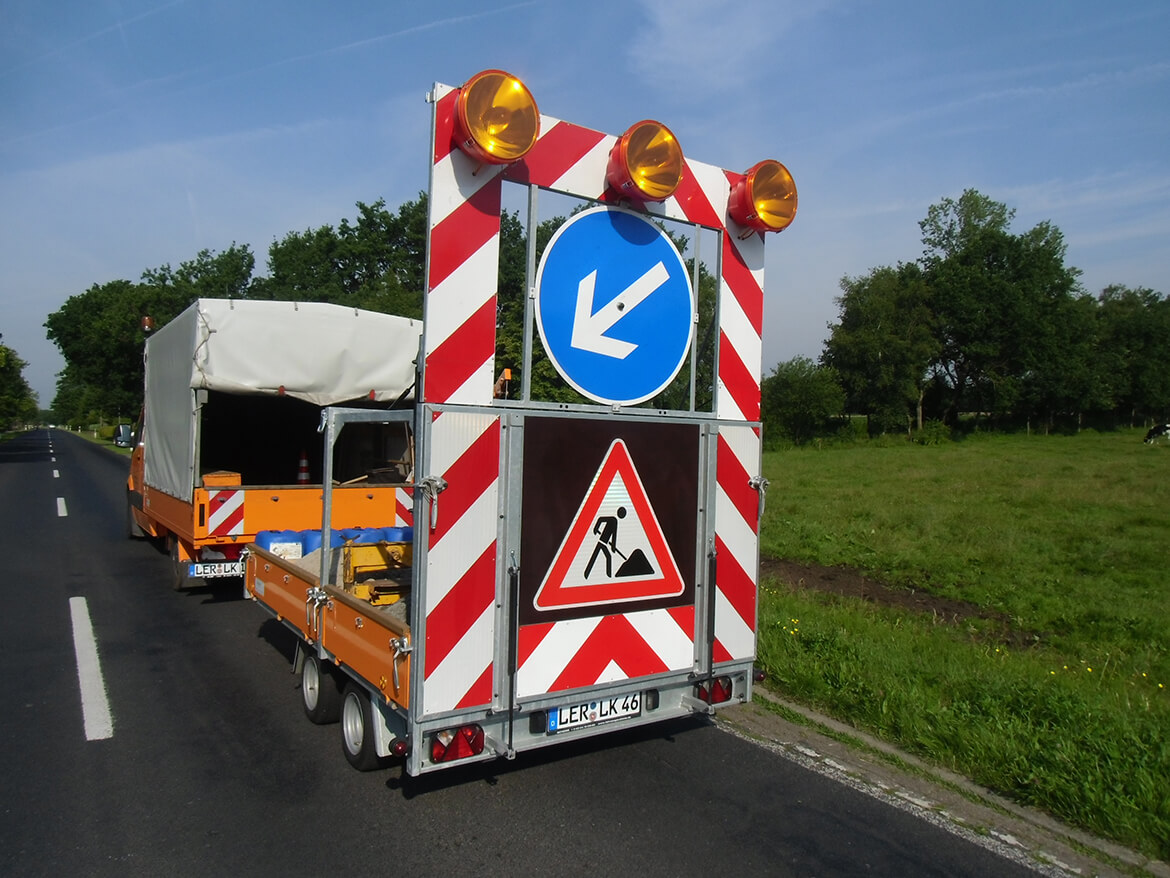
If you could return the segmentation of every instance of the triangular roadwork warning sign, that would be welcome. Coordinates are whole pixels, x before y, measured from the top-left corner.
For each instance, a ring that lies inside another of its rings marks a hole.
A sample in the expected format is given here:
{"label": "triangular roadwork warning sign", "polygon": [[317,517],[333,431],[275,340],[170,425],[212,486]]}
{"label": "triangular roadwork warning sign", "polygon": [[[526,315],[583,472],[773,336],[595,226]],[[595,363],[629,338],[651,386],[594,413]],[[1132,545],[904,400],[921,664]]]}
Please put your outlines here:
{"label": "triangular roadwork warning sign", "polygon": [[546,611],[674,597],[684,593],[684,583],[625,443],[616,438],[611,444],[536,595],[534,603],[537,610]]}

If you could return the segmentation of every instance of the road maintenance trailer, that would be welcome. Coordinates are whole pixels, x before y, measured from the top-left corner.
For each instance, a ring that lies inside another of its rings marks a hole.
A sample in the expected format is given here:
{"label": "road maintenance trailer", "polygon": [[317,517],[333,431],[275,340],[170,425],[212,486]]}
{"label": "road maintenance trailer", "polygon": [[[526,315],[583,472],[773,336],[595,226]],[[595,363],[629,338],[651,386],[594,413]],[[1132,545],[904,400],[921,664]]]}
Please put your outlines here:
{"label": "road maintenance trailer", "polygon": [[[795,190],[784,166],[767,160],[740,175],[686,159],[666,126],[645,120],[616,138],[541,115],[522,81],[491,69],[458,87],[434,86],[425,319],[416,397],[410,409],[386,412],[331,406],[324,417],[324,510],[320,533],[262,533],[247,551],[245,591],[296,635],[305,713],[316,723],[340,721],[344,754],[355,767],[370,770],[397,756],[413,776],[695,713],[751,698],[755,649],[759,521],[766,484],[759,471],[763,233],[784,229],[795,212]],[[377,518],[340,533],[332,522],[331,463],[347,432],[368,424],[408,430],[414,450],[410,526]],[[529,196],[528,260],[522,361],[506,365],[496,360],[498,250],[502,184],[518,185]],[[716,339],[706,373],[698,345],[700,259],[688,266],[662,225],[677,222],[717,240],[714,302],[702,336]],[[547,189],[593,204],[558,227],[536,266],[536,196]],[[545,355],[578,403],[535,398],[531,379],[537,333]],[[501,398],[493,379],[507,365],[522,377],[516,399]],[[710,404],[699,405],[698,380],[710,381]]]}

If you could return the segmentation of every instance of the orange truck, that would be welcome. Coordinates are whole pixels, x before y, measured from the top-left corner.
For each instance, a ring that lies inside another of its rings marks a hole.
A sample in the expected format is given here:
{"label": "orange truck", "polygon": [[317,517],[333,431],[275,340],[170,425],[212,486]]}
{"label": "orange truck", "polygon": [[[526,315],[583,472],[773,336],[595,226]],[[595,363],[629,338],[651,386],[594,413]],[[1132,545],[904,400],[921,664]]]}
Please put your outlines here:
{"label": "orange truck", "polygon": [[[145,349],[145,391],[143,411],[137,425],[127,485],[127,527],[130,537],[147,536],[165,541],[173,562],[173,586],[180,589],[206,578],[243,575],[242,550],[260,532],[289,532],[322,527],[323,497],[320,429],[324,407],[343,403],[375,410],[401,405],[413,392],[422,323],[385,314],[321,303],[200,299],[148,338]],[[331,523],[339,529],[374,519],[394,523],[408,497],[404,486],[410,482],[413,450],[409,433],[401,424],[356,425],[336,448]]]}

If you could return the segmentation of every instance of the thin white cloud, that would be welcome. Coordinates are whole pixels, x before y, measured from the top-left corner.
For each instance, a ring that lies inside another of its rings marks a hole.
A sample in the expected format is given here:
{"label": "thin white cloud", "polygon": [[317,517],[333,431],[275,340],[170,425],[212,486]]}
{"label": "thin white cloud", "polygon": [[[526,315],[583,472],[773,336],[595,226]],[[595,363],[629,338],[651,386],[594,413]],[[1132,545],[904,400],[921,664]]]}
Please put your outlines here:
{"label": "thin white cloud", "polygon": [[174,7],[184,4],[187,0],[172,0],[172,1],[118,21],[69,42],[58,45],[49,50],[1,72],[0,76],[7,76],[17,71],[52,59],[72,50],[109,34],[117,32],[124,40],[126,27],[159,14]]}
{"label": "thin white cloud", "polygon": [[791,32],[806,21],[837,5],[833,0],[717,0],[638,0],[638,4],[649,24],[640,30],[629,51],[632,63],[645,80],[673,93],[701,97],[756,81],[761,69],[771,70],[775,62],[774,54]]}

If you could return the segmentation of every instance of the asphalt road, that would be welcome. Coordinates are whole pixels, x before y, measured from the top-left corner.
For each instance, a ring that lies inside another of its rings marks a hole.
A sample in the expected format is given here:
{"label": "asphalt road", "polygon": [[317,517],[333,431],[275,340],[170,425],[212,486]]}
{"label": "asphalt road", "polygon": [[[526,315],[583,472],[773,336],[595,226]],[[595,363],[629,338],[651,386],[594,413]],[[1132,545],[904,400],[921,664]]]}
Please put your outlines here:
{"label": "asphalt road", "polygon": [[[397,768],[363,774],[351,769],[341,754],[338,726],[312,726],[302,714],[291,636],[243,597],[237,581],[176,593],[169,588],[169,559],[149,541],[126,539],[124,513],[125,459],[68,432],[41,430],[0,445],[0,628],[4,659],[0,683],[0,874],[15,876],[108,875],[545,875],[996,876],[1031,875],[1024,866],[698,719],[607,736],[600,741],[410,780]],[[109,710],[107,724],[81,680],[73,620],[79,606],[89,615]]]}

